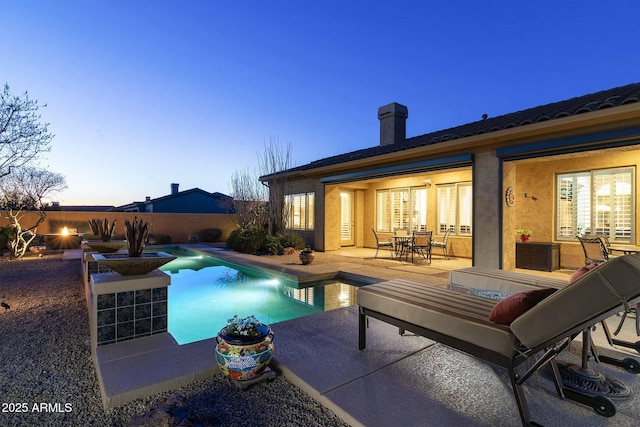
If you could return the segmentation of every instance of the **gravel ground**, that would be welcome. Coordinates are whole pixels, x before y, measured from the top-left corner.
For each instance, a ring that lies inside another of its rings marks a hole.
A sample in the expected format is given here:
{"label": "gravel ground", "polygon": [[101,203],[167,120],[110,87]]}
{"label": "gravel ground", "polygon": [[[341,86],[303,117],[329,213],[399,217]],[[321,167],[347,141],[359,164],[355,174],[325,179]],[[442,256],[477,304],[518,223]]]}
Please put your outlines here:
{"label": "gravel ground", "polygon": [[119,426],[138,425],[140,418],[156,403],[170,397],[180,396],[185,398],[192,412],[191,422],[182,425],[216,426],[347,426],[339,418],[280,375],[274,381],[257,384],[245,390],[239,390],[220,375],[156,396],[135,401],[121,407],[107,411],[103,410],[95,370],[91,358],[87,310],[85,304],[80,261],[63,261],[60,254],[48,254],[41,258],[32,256],[11,260],[0,257],[0,302],[8,304],[10,308],[0,308],[0,426]]}

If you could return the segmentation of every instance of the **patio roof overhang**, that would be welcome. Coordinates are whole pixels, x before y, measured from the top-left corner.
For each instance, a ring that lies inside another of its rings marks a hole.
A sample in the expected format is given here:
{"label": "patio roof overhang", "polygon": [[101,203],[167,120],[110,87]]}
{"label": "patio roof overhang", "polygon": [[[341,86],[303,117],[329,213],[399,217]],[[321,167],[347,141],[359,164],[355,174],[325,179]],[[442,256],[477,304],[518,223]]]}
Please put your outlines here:
{"label": "patio roof overhang", "polygon": [[500,148],[496,150],[497,156],[503,159],[515,160],[520,159],[570,153],[600,149],[615,148],[640,144],[640,125],[627,128],[604,132],[590,134],[573,137],[562,138],[536,142],[522,145]]}
{"label": "patio roof overhang", "polygon": [[459,167],[471,166],[473,161],[473,154],[460,154],[462,155],[451,156],[425,160],[402,164],[387,166],[369,168],[347,173],[321,177],[320,182],[326,184],[334,184],[395,176],[419,173]]}

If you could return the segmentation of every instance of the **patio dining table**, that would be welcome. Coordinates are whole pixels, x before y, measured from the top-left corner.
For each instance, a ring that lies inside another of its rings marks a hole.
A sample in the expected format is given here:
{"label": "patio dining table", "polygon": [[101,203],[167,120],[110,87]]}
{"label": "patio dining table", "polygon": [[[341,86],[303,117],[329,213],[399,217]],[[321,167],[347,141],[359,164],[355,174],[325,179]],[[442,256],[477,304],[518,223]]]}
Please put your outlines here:
{"label": "patio dining table", "polygon": [[[400,235],[393,235],[392,237],[394,241],[394,251],[395,255],[399,260],[403,255],[407,261],[408,259],[409,253],[411,250],[412,261],[413,263],[413,257],[415,250],[416,252],[415,245],[416,242],[415,237],[415,233],[411,235],[404,236]],[[428,257],[430,262],[430,246],[428,250],[429,255]],[[429,236],[429,246],[431,241]]]}
{"label": "patio dining table", "polygon": [[630,246],[623,245],[625,246],[619,245],[609,245],[609,250],[613,251],[622,252],[625,254],[627,254],[640,253],[640,246],[634,246],[628,245]]}
{"label": "patio dining table", "polygon": [[390,237],[392,237],[394,241],[394,253],[397,258],[401,258],[403,255],[408,256],[405,252],[411,245],[413,239],[413,235],[400,236],[402,235],[394,235]]}

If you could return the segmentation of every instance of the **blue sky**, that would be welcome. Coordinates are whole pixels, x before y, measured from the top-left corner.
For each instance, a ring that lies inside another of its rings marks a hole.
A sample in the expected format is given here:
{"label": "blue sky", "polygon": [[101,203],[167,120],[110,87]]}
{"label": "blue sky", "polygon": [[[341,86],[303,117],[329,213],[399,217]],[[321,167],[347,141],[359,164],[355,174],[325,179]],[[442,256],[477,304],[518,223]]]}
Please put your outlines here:
{"label": "blue sky", "polygon": [[538,0],[534,1],[504,0],[381,1],[377,0],[131,0],[127,1],[75,0],[0,0],[2,15],[0,29],[0,84],[8,83],[13,94],[27,93],[46,107],[40,111],[56,138],[40,165],[65,175],[69,188],[56,197],[62,205],[89,204],[119,205],[170,194],[170,183],[180,183],[180,191],[198,187],[207,191],[229,193],[230,178],[235,171],[254,170],[265,142],[274,139],[292,146],[292,164],[296,165],[379,144],[378,107],[394,101],[408,106],[407,137],[415,136],[479,120],[483,113],[494,116],[640,81],[639,29],[640,3],[636,0]]}

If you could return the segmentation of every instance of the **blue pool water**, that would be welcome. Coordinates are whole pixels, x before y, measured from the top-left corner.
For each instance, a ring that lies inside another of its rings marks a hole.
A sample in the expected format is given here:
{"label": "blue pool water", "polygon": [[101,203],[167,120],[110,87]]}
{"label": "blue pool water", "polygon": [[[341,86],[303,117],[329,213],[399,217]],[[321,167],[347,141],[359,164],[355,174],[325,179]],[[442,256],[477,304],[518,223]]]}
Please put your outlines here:
{"label": "blue pool water", "polygon": [[314,283],[311,287],[298,287],[297,283],[286,282],[240,266],[232,267],[224,264],[215,258],[182,249],[163,250],[179,257],[160,269],[171,276],[171,284],[168,289],[168,329],[179,344],[184,344],[215,337],[221,328],[225,326],[228,319],[236,315],[242,317],[254,315],[263,323],[270,324],[355,304],[355,286],[334,281]]}

